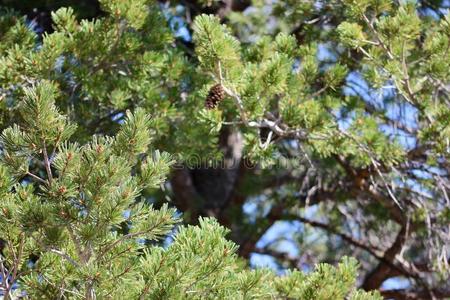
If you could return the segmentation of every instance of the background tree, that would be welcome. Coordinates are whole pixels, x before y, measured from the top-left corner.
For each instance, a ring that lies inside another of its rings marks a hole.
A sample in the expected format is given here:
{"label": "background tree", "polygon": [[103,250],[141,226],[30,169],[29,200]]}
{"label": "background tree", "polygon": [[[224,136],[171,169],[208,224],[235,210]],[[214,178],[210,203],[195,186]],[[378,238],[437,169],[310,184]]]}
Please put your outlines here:
{"label": "background tree", "polygon": [[[197,224],[199,216],[212,216],[231,230],[229,237],[239,246],[238,254],[254,263],[267,256],[279,271],[289,267],[310,269],[318,262],[336,263],[344,255],[352,255],[361,262],[361,287],[367,290],[382,289],[383,296],[399,299],[446,298],[450,293],[448,284],[449,206],[449,58],[448,54],[450,27],[446,1],[419,1],[415,3],[364,0],[360,1],[164,1],[101,1],[103,18],[92,21],[78,21],[71,9],[61,9],[52,15],[52,22],[37,19],[38,27],[51,34],[36,34],[11,12],[6,12],[1,19],[0,73],[3,128],[17,122],[32,131],[23,133],[16,126],[4,132],[4,153],[14,153],[6,163],[20,181],[35,179],[43,185],[49,184],[52,170],[61,172],[56,165],[29,159],[64,144],[63,130],[52,124],[41,124],[42,129],[55,128],[45,145],[36,137],[35,112],[25,104],[32,101],[36,86],[47,92],[53,86],[59,93],[50,93],[61,112],[76,128],[70,127],[70,141],[88,145],[103,144],[124,161],[120,183],[130,173],[140,176],[144,147],[128,152],[118,145],[136,142],[127,126],[134,118],[125,110],[138,111],[142,123],[144,111],[151,115],[151,123],[139,138],[150,135],[153,139],[150,150],[160,149],[176,155],[177,161],[167,184],[159,191],[134,183],[142,198],[158,207],[167,202],[181,211],[184,222]],[[213,109],[203,109],[211,87],[218,85],[226,97]],[[128,236],[127,227],[122,220],[112,227],[104,227]],[[78,16],[99,17],[96,11],[77,9]],[[114,140],[91,141],[94,134],[116,136]],[[128,211],[127,205],[135,205],[136,194],[117,211]],[[115,156],[106,151],[104,164],[112,164]],[[44,199],[53,199],[47,186]],[[311,294],[296,294],[290,296],[312,298]],[[74,175],[87,180],[94,174]],[[42,88],[42,78],[53,82]],[[89,186],[76,190],[84,196]],[[394,283],[402,288],[389,289],[389,282]],[[94,146],[73,150],[82,153]],[[53,162],[59,149],[47,159]],[[162,174],[152,171],[147,179]],[[41,6],[37,10],[47,11],[49,7]],[[134,269],[130,278],[141,271]]]}

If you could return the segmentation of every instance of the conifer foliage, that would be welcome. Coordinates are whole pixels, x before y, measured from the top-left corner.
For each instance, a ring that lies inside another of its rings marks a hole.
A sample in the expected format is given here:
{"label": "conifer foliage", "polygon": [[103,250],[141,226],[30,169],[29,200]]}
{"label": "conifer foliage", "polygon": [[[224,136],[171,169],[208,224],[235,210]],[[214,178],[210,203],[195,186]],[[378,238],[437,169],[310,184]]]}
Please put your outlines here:
{"label": "conifer foliage", "polygon": [[[79,298],[84,299],[142,299],[217,298],[221,299],[278,297],[284,295],[302,299],[326,299],[332,295],[342,298],[350,293],[357,300],[362,294],[353,290],[356,268],[355,260],[346,260],[337,268],[325,265],[318,266],[316,271],[307,278],[297,271],[284,278],[277,278],[270,271],[253,271],[246,269],[236,256],[236,244],[223,238],[228,231],[212,219],[200,219],[198,226],[180,227],[173,242],[166,248],[148,243],[162,241],[179,221],[174,210],[164,205],[156,210],[140,196],[143,189],[158,187],[163,181],[173,161],[167,153],[149,153],[151,118],[139,107],[134,113],[128,112],[116,136],[94,136],[91,141],[83,145],[68,141],[76,129],[56,107],[57,86],[53,82],[43,80],[26,87],[18,109],[23,121],[4,130],[1,137],[3,153],[0,167],[2,192],[0,231],[5,243],[0,263],[2,293],[9,299],[21,296],[33,299]],[[377,298],[367,293],[367,299]]]}
{"label": "conifer foliage", "polygon": [[[102,13],[87,21],[78,7],[62,7],[49,13],[51,28],[0,5],[0,292],[5,299],[379,299],[436,299],[448,297],[450,199],[449,141],[450,137],[449,60],[450,17],[444,14],[445,1],[346,0],[342,1],[202,1],[98,0]],[[261,256],[269,259],[278,271],[248,266]],[[407,280],[406,288],[386,290],[384,283],[390,279],[398,283],[398,278]],[[288,234],[276,230],[279,225],[289,227]]]}
{"label": "conifer foliage", "polygon": [[[39,48],[35,46],[36,35],[11,11],[1,16],[2,43],[1,72],[3,126],[1,148],[0,180],[1,184],[0,235],[2,242],[0,261],[1,292],[5,299],[25,298],[36,299],[226,299],[295,297],[301,299],[351,296],[358,300],[362,294],[354,289],[357,263],[347,258],[337,268],[321,264],[309,277],[297,271],[281,278],[266,270],[251,270],[237,257],[237,245],[226,239],[227,230],[212,219],[200,218],[198,226],[181,226],[178,212],[166,204],[154,208],[148,195],[163,184],[174,160],[168,153],[154,150],[152,139],[158,139],[157,129],[164,130],[163,120],[173,114],[165,99],[155,100],[164,90],[170,95],[172,87],[187,70],[182,58],[175,51],[162,52],[171,39],[159,12],[152,13],[144,1],[103,1],[103,9],[111,15],[99,20],[77,22],[70,8],[63,8],[52,14],[56,32],[42,36]],[[224,92],[218,84],[213,87],[208,98],[213,108],[224,96]],[[115,125],[109,128],[91,115],[108,113],[104,120]],[[158,87],[162,73],[167,83]],[[165,71],[167,62],[172,64],[171,73]],[[376,295],[364,294],[367,299],[375,299]]]}

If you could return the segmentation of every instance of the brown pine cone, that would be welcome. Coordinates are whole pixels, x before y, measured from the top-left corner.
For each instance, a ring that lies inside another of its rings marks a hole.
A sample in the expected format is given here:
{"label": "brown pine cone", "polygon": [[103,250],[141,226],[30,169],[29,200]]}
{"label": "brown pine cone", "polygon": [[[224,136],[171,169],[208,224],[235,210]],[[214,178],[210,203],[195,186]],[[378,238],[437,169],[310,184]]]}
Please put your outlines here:
{"label": "brown pine cone", "polygon": [[212,109],[216,108],[220,101],[221,102],[225,97],[225,92],[221,84],[216,84],[210,89],[207,97],[205,101],[205,107],[208,109]]}

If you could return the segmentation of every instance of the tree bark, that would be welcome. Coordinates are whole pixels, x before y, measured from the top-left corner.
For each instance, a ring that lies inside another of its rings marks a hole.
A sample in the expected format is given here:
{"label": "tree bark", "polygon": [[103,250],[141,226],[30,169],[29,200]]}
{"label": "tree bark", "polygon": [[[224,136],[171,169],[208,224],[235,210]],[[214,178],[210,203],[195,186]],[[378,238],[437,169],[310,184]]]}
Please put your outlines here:
{"label": "tree bark", "polygon": [[189,219],[193,224],[199,216],[214,216],[222,223],[221,214],[228,206],[234,193],[240,172],[243,147],[243,138],[240,132],[229,128],[225,128],[220,132],[219,147],[223,153],[223,160],[212,166],[206,166],[201,163],[196,167],[189,169],[185,166],[181,166],[172,173],[171,182],[175,195],[175,203],[180,210],[186,212],[190,215]]}
{"label": "tree bark", "polygon": [[[367,275],[362,285],[363,289],[368,291],[371,290],[378,289],[385,280],[390,277],[392,267],[385,262],[381,261],[375,269]],[[396,255],[401,251],[406,240],[406,235],[407,233],[406,226],[403,226],[399,232],[394,242],[391,246],[385,253],[383,256],[383,260],[388,261],[394,264]]]}

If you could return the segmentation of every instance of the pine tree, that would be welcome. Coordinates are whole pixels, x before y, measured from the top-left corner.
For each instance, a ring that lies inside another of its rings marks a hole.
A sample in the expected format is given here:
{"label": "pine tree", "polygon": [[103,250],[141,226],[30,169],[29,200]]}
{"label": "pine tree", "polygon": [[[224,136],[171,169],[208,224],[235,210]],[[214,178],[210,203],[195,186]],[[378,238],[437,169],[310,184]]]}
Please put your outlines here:
{"label": "pine tree", "polygon": [[[356,261],[346,260],[336,269],[326,265],[318,266],[317,271],[310,276],[311,283],[305,284],[303,275],[294,272],[291,279],[277,278],[271,272],[246,270],[236,255],[236,245],[224,238],[227,231],[211,219],[201,219],[198,226],[179,227],[172,243],[166,248],[159,245],[179,221],[175,210],[165,205],[155,210],[141,194],[142,189],[158,187],[162,183],[173,161],[167,153],[149,153],[151,118],[139,107],[132,114],[129,110],[115,137],[93,136],[92,141],[82,145],[68,141],[76,129],[56,108],[57,86],[49,81],[39,81],[25,88],[18,109],[23,121],[4,130],[2,134],[2,160],[1,169],[2,195],[0,232],[5,241],[0,263],[3,293],[6,299],[23,296],[33,299],[78,298],[84,299],[111,298],[118,299],[239,298],[252,297],[268,298],[284,294],[306,299],[313,297],[327,299],[331,294],[341,299],[349,293],[359,298],[360,292],[353,291]],[[317,284],[327,286],[323,290],[315,288]],[[367,294],[366,299],[377,297]],[[34,168],[43,170],[34,172]]]}
{"label": "pine tree", "polygon": [[[435,299],[449,297],[448,237],[450,180],[448,167],[450,131],[449,78],[450,17],[442,12],[446,1],[345,0],[341,1],[197,1],[99,0],[101,11],[95,18],[81,6],[55,8],[67,3],[47,1],[48,8],[36,3],[37,11],[53,10],[47,20],[27,18],[12,10],[0,7],[0,196],[0,287],[5,298],[66,299],[380,299],[380,295],[389,298]],[[247,267],[258,254],[271,258],[282,275],[268,269]],[[382,283],[400,276],[409,280],[408,289],[383,290]],[[290,236],[279,232],[268,242],[266,233],[282,224],[289,225]],[[28,1],[10,6],[29,11]],[[363,276],[356,280],[358,266]]]}

